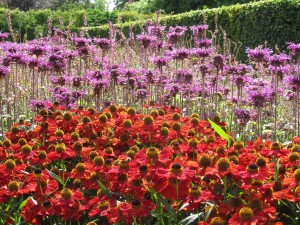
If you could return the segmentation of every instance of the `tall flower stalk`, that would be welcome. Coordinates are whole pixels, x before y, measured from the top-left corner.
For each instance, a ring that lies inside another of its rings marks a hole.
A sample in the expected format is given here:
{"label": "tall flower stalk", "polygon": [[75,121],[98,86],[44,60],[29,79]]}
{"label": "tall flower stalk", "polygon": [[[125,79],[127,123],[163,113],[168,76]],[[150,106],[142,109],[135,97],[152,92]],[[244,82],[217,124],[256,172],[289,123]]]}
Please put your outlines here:
{"label": "tall flower stalk", "polygon": [[275,91],[274,96],[274,128],[273,141],[275,142],[277,139],[277,132],[278,114],[278,87],[279,83],[278,78],[278,68],[284,64],[288,59],[287,55],[283,54],[279,55],[274,55],[269,58],[269,60],[270,66],[274,66],[273,81]]}

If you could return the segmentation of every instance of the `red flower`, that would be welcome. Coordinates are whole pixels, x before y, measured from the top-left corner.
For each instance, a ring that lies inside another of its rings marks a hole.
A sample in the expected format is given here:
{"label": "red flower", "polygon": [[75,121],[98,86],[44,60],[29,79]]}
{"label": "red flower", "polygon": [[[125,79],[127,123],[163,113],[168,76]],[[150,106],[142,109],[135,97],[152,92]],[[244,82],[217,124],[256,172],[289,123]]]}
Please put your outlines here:
{"label": "red flower", "polygon": [[103,197],[102,198],[98,197],[99,198],[94,198],[89,201],[88,204],[91,208],[91,210],[89,210],[89,217],[102,216],[106,216],[107,214],[107,210],[111,207],[115,206],[116,203],[113,203],[113,201],[110,201],[106,199]]}
{"label": "red flower", "polygon": [[200,204],[211,200],[214,196],[210,191],[206,189],[202,190],[199,185],[195,185],[191,187],[190,187],[188,191],[189,194],[186,200],[183,204],[184,206],[185,204],[188,205],[184,208],[192,211],[199,208]]}
{"label": "red flower", "polygon": [[72,170],[70,177],[76,179],[80,179],[84,180],[88,178],[90,175],[90,170],[89,172],[86,168],[86,165],[83,163],[78,163],[77,165],[76,163],[76,167]]}
{"label": "red flower", "polygon": [[300,143],[300,137],[295,137],[292,139],[295,144],[296,144]]}
{"label": "red flower", "polygon": [[133,221],[133,217],[138,218],[136,219],[149,215],[150,211],[154,208],[152,201],[148,200],[140,199],[135,199],[130,202],[132,203],[127,203],[127,202],[120,205],[119,210],[120,208],[121,213],[127,217],[128,217],[127,221]]}
{"label": "red flower", "polygon": [[263,181],[264,180],[269,178],[270,177],[270,173],[268,171],[265,167],[261,167],[261,168],[255,163],[251,163],[246,166],[247,167],[239,166],[238,165],[238,170],[237,174],[246,181],[251,181],[252,179],[261,180]]}
{"label": "red flower", "polygon": [[63,221],[64,220],[69,220],[74,221],[78,220],[81,216],[80,211],[80,202],[83,198],[81,192],[74,190],[73,191],[68,188],[65,188],[60,191],[61,192],[56,194],[56,198],[52,200],[54,201],[53,202],[54,214],[62,216]]}
{"label": "red flower", "polygon": [[53,203],[51,201],[47,200],[41,202],[36,202],[33,198],[29,198],[24,206],[21,211],[21,215],[24,219],[26,221],[31,224],[36,225],[41,224],[44,218],[48,216],[53,216],[54,214],[54,210],[52,206]]}
{"label": "red flower", "polygon": [[170,168],[169,170],[161,168],[157,170],[157,177],[154,181],[155,185],[155,189],[162,195],[167,198],[173,200],[182,200],[186,198],[188,194],[189,186],[190,188],[190,183],[195,173],[195,171],[184,168],[181,164],[177,163],[173,163]]}
{"label": "red flower", "polygon": [[75,115],[74,117],[71,112],[66,112],[63,117],[56,120],[57,126],[66,133],[68,132],[70,133],[74,131],[75,131],[77,124],[78,126],[79,120],[79,116]]}
{"label": "red flower", "polygon": [[162,163],[164,164],[171,161],[172,154],[169,149],[168,147],[164,148],[161,152],[155,147],[151,147],[147,149],[142,149],[137,152],[134,157],[134,160],[140,164],[141,165],[145,165],[150,163],[154,165],[155,167],[159,167],[161,164]]}
{"label": "red flower", "polygon": [[252,209],[249,207],[244,207],[240,209],[238,213],[236,213],[229,219],[228,224],[229,225],[263,225],[267,223],[267,218],[259,213],[254,213]]}

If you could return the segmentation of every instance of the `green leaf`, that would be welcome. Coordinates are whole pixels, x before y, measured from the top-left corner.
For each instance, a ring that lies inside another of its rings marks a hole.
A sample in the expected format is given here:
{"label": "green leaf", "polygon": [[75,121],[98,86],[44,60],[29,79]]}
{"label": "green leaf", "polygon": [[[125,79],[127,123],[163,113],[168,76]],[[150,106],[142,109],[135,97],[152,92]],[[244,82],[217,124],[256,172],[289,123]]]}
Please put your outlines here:
{"label": "green leaf", "polygon": [[97,181],[101,189],[107,197],[112,198],[112,195],[111,194],[107,189],[104,184],[99,181]]}
{"label": "green leaf", "polygon": [[275,165],[275,173],[274,178],[276,182],[278,179],[279,172],[280,166],[280,159],[278,159]]}
{"label": "green leaf", "polygon": [[20,206],[19,204],[19,209],[22,209],[26,204],[30,197],[28,197],[28,198],[21,202]]}
{"label": "green leaf", "polygon": [[160,202],[164,205],[167,210],[172,216],[173,217],[175,218],[176,214],[175,210],[173,208],[168,202],[165,198],[163,198],[160,194],[156,193],[157,196]]}
{"label": "green leaf", "polygon": [[192,223],[199,217],[200,213],[198,214],[193,214],[187,217],[179,222],[180,225],[187,225]]}
{"label": "green leaf", "polygon": [[59,176],[52,172],[47,169],[46,170],[50,176],[62,185],[64,186],[64,182],[63,181]]}
{"label": "green leaf", "polygon": [[218,125],[211,120],[209,118],[208,120],[213,128],[220,136],[221,137],[226,140],[227,140],[229,147],[231,142],[229,135]]}

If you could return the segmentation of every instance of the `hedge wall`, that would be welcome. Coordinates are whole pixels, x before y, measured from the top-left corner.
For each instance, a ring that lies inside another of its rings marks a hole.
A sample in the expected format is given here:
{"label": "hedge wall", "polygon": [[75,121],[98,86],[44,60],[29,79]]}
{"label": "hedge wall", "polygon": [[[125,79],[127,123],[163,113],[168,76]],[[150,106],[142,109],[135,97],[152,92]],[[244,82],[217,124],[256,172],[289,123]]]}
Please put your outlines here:
{"label": "hedge wall", "polygon": [[[286,42],[300,42],[300,0],[265,0],[267,1],[262,1],[245,4],[239,4],[231,6],[214,9],[192,11],[185,13],[161,18],[161,23],[167,26],[184,25],[188,26],[203,23],[203,15],[207,16],[207,23],[212,31],[215,29],[215,21],[217,21],[218,26],[222,28],[230,39],[235,42],[241,42],[242,44],[240,57],[245,58],[244,51],[247,46],[252,48],[258,45],[268,43],[267,46],[274,48],[276,44],[281,49],[286,49]],[[128,36],[130,26],[133,26],[135,33],[140,32],[145,24],[145,20],[139,21],[120,24],[115,24],[116,28],[121,29]],[[97,27],[91,27],[88,29],[90,36],[101,36],[103,37],[108,35],[108,25]]]}
{"label": "hedge wall", "polygon": [[[72,30],[78,31],[78,27],[83,27],[84,25],[83,15],[86,13],[89,26],[97,26],[102,24],[106,24],[110,21],[117,22],[117,14],[114,12],[104,12],[98,9],[83,10],[65,11],[52,11],[47,9],[45,10],[31,10],[27,12],[16,10],[11,10],[11,18],[13,30],[19,33],[23,40],[25,36],[26,40],[30,40],[46,34],[48,30],[48,21],[51,16],[53,19],[53,26],[61,28],[59,22],[59,18],[61,17],[65,27],[73,20],[74,22],[71,27],[71,31]],[[4,32],[8,31],[6,16],[7,9],[4,8],[0,8],[0,31]]]}

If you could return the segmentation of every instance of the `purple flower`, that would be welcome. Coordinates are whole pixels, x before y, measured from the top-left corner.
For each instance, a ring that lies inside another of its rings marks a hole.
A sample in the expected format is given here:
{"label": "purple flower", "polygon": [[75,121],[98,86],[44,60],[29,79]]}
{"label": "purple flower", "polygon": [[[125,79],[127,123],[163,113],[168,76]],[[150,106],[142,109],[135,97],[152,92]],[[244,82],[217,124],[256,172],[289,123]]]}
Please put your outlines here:
{"label": "purple flower", "polygon": [[239,64],[237,67],[237,73],[236,71],[237,75],[241,75],[242,76],[246,74],[247,72],[251,71],[251,66],[243,64]]}
{"label": "purple flower", "polygon": [[141,72],[146,83],[147,82],[151,84],[155,83],[154,82],[155,73],[150,70],[144,69],[142,69]]}
{"label": "purple flower", "polygon": [[169,32],[169,34],[168,32],[166,36],[168,41],[168,42],[175,45],[180,39],[180,38],[183,36],[178,33],[174,32]]}
{"label": "purple flower", "polygon": [[21,63],[23,64],[24,53],[20,52],[9,52],[6,56],[10,62]]}
{"label": "purple flower", "polygon": [[3,50],[6,52],[15,53],[22,50],[22,49],[21,45],[16,43],[8,42],[9,43],[5,43],[3,46]]}
{"label": "purple flower", "polygon": [[64,106],[69,109],[77,106],[77,101],[82,95],[82,93],[76,92],[75,93],[70,90],[67,90],[63,92],[58,94],[58,93],[53,95],[58,101],[60,104],[60,105]]}
{"label": "purple flower", "polygon": [[269,62],[269,64],[275,67],[280,67],[278,66],[284,65],[285,61],[286,63],[289,58],[286,54],[276,54],[274,55],[273,55],[268,58]]}
{"label": "purple flower", "polygon": [[68,50],[64,50],[66,51],[62,51],[64,52],[62,53],[64,57],[65,57],[69,60],[74,60],[77,55],[78,57],[78,52],[76,51]]}
{"label": "purple flower", "polygon": [[106,52],[107,51],[110,49],[113,43],[112,40],[111,40],[107,38],[94,38],[94,41],[95,45],[99,46],[102,50]]}
{"label": "purple flower", "polygon": [[294,88],[298,88],[299,90],[300,86],[300,74],[296,74],[298,75],[291,75],[286,77],[286,80],[290,86]]}
{"label": "purple flower", "polygon": [[32,69],[33,68],[38,67],[40,63],[40,60],[36,58],[28,58],[28,67]]}
{"label": "purple flower", "polygon": [[137,34],[137,40],[141,42],[141,44],[145,49],[155,44],[157,40],[157,38],[156,37],[143,34],[139,34],[138,36]]}
{"label": "purple flower", "polygon": [[181,36],[183,36],[185,33],[187,29],[187,27],[185,26],[177,26],[175,27],[170,27],[169,30],[170,33],[174,33],[172,32],[179,34]]}
{"label": "purple flower", "polygon": [[[294,99],[295,95],[296,94],[292,91],[287,91],[285,94],[285,99],[288,101],[290,101]],[[300,79],[299,80],[300,82]]]}
{"label": "purple flower", "polygon": [[180,70],[182,71],[178,71],[176,75],[175,82],[189,84],[187,83],[191,83],[193,80],[193,75],[190,71],[186,70]]}
{"label": "purple flower", "polygon": [[107,79],[109,76],[109,71],[105,70],[99,70],[95,71],[91,71],[86,74],[86,79],[89,80],[96,80]]}
{"label": "purple flower", "polygon": [[250,119],[250,111],[246,109],[238,108],[236,110],[235,108],[234,114],[236,118],[236,121],[239,125],[244,126],[245,126]]}
{"label": "purple flower", "polygon": [[234,79],[234,83],[239,87],[245,86],[246,83],[250,81],[249,80],[250,78],[246,76],[238,75],[240,76],[235,76]]}
{"label": "purple flower", "polygon": [[109,85],[109,81],[108,79],[98,80],[92,79],[94,80],[92,80],[88,83],[93,86],[94,90],[94,92],[97,92],[104,89],[105,87],[106,89]]}
{"label": "purple flower", "polygon": [[158,24],[154,24],[156,25],[149,25],[147,28],[148,34],[150,35],[157,36],[157,37],[161,36],[164,31],[166,27],[167,26],[162,26]]}
{"label": "purple flower", "polygon": [[57,72],[61,71],[65,66],[65,60],[61,55],[57,54],[52,54],[51,56],[50,54],[49,61],[49,67],[53,69]]}
{"label": "purple flower", "polygon": [[124,65],[110,64],[112,65],[109,65],[105,68],[109,71],[110,75],[110,79],[114,81],[115,81],[115,83],[117,82],[117,78],[125,73],[124,69]]}
{"label": "purple flower", "polygon": [[202,64],[199,66],[197,66],[197,71],[198,71],[200,72],[202,76],[204,76],[210,73],[212,68],[212,65],[210,64]]}
{"label": "purple flower", "polygon": [[39,71],[43,71],[50,70],[51,68],[48,62],[48,59],[46,58],[39,58],[38,62],[39,62],[37,66],[39,70]]}
{"label": "purple flower", "polygon": [[167,65],[167,64],[171,59],[170,57],[166,56],[155,56],[149,59],[151,60],[151,61],[160,68],[163,66]]}
{"label": "purple flower", "polygon": [[289,73],[289,67],[285,66],[282,66],[282,65],[278,67],[272,66],[270,64],[269,69],[272,73],[275,73],[275,70],[277,75],[280,79],[281,80],[282,80],[284,76],[285,75]]}
{"label": "purple flower", "polygon": [[248,90],[249,99],[250,103],[251,104],[256,107],[262,107],[272,100],[274,94],[274,90],[271,89],[266,86],[262,86],[262,87],[257,86],[253,87],[253,85],[251,89],[251,86]]}
{"label": "purple flower", "polygon": [[81,87],[83,80],[83,78],[81,77],[75,76],[77,77],[73,77],[72,80],[72,86],[76,88],[77,88]]}
{"label": "purple flower", "polygon": [[178,83],[169,83],[171,82],[167,83],[165,86],[165,89],[170,93],[168,94],[172,97],[175,97],[182,89],[182,85],[181,85]]}
{"label": "purple flower", "polygon": [[32,45],[28,46],[28,48],[29,54],[33,54],[37,56],[38,57],[44,54],[47,50],[46,46],[38,45]]}
{"label": "purple flower", "polygon": [[181,38],[185,33],[187,29],[186,27],[182,26],[178,26],[174,27],[170,27],[169,31],[166,36],[169,43],[174,44],[176,44]]}
{"label": "purple flower", "polygon": [[174,59],[181,60],[185,60],[183,59],[188,58],[191,53],[191,51],[190,50],[185,48],[180,48],[182,49],[175,49],[171,51],[169,51],[167,52],[167,56],[169,56],[173,58]]}
{"label": "purple flower", "polygon": [[233,75],[237,74],[238,70],[237,66],[234,66],[224,65],[224,70],[225,74],[230,75],[235,74]]}
{"label": "purple flower", "polygon": [[148,95],[149,97],[149,94],[147,90],[145,89],[138,89],[135,93],[138,99],[145,99]]}
{"label": "purple flower", "polygon": [[50,76],[50,79],[52,83],[57,85],[64,86],[66,83],[66,78],[62,76],[56,77],[58,76]]}
{"label": "purple flower", "polygon": [[71,90],[65,87],[57,86],[59,87],[49,88],[49,91],[53,93],[55,95],[60,94],[67,91],[69,91]]}
{"label": "purple flower", "polygon": [[47,105],[52,102],[48,100],[31,100],[30,103],[31,107],[35,109],[47,108]]}
{"label": "purple flower", "polygon": [[4,42],[4,40],[8,38],[8,33],[4,33],[0,32],[0,42]]}
{"label": "purple flower", "polygon": [[192,54],[198,57],[203,57],[201,58],[209,57],[214,51],[214,49],[212,48],[195,48],[192,50]]}
{"label": "purple flower", "polygon": [[247,54],[250,60],[251,61],[261,63],[259,62],[264,62],[268,61],[268,59],[271,53],[271,50],[268,48],[262,48],[262,46],[260,46],[254,49],[247,48],[246,51]]}
{"label": "purple flower", "polygon": [[73,40],[73,44],[74,44],[76,48],[83,48],[90,44],[91,40],[86,38],[78,37],[74,37]]}
{"label": "purple flower", "polygon": [[208,25],[204,24],[200,24],[202,25],[194,25],[190,27],[190,29],[193,33],[193,37],[194,36],[202,35],[204,32],[204,31],[208,29]]}
{"label": "purple flower", "polygon": [[223,55],[219,54],[215,55],[213,58],[213,62],[212,60],[213,65],[218,69],[216,70],[222,70],[224,66],[224,60],[225,60]]}
{"label": "purple flower", "polygon": [[250,120],[255,121],[257,120],[258,116],[257,111],[255,110],[250,110],[249,114],[250,112]]}
{"label": "purple flower", "polygon": [[73,91],[71,94],[73,95],[71,96],[77,100],[81,97],[85,95],[86,93],[82,91]]}
{"label": "purple flower", "polygon": [[200,39],[202,40],[197,40],[196,43],[197,46],[201,48],[207,48],[211,46],[212,44],[212,40],[210,39]]}
{"label": "purple flower", "polygon": [[6,78],[4,77],[10,73],[10,69],[9,68],[4,66],[0,66],[0,79]]}
{"label": "purple flower", "polygon": [[300,43],[295,44],[297,43],[290,43],[292,42],[288,43],[289,44],[287,48],[289,50],[293,53],[299,56],[300,54]]}

